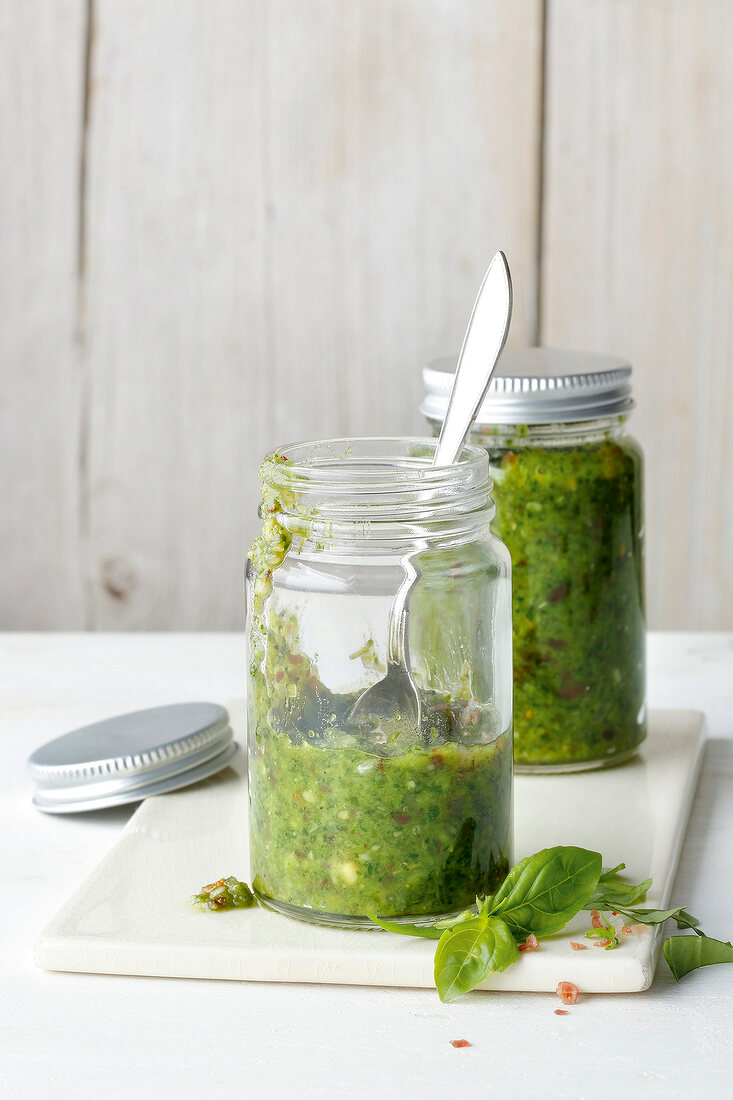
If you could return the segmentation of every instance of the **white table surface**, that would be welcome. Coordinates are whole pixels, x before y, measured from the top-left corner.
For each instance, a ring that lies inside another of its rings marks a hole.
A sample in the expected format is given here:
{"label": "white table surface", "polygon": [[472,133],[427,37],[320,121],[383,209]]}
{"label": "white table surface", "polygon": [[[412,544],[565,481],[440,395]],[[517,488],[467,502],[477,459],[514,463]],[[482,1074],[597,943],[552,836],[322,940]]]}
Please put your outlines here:
{"label": "white table surface", "polygon": [[[733,1089],[733,967],[707,967],[675,984],[662,960],[650,991],[626,995],[586,995],[566,1017],[554,1016],[558,1000],[549,994],[474,994],[444,1007],[434,991],[138,978],[43,972],[32,965],[32,944],[39,930],[112,844],[131,811],[130,807],[66,817],[45,816],[32,808],[24,761],[35,746],[73,726],[129,709],[198,697],[221,701],[241,693],[244,672],[243,639],[236,635],[112,635],[0,634],[0,869],[6,893],[0,926],[0,1093],[15,1097],[177,1097],[226,1095],[425,1098],[479,1095],[570,1097],[729,1097]],[[701,709],[707,713],[709,741],[673,897],[674,903],[687,903],[710,935],[730,940],[733,927],[733,634],[657,634],[650,637],[649,705]],[[450,1039],[468,1038],[472,1048],[453,1049]]]}

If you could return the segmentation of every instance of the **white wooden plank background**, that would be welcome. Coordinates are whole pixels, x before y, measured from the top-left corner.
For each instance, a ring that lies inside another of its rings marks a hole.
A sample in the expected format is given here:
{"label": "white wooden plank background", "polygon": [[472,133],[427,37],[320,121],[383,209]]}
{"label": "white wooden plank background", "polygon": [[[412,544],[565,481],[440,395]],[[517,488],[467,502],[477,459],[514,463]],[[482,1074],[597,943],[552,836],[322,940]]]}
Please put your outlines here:
{"label": "white wooden plank background", "polygon": [[369,3],[298,0],[258,3],[106,0],[96,4],[89,142],[86,377],[90,391],[89,494],[91,525],[90,625],[102,628],[227,628],[242,623],[242,563],[257,523],[257,468],[263,452],[279,443],[321,435],[399,433],[419,425],[420,363],[456,346],[487,258],[502,243],[511,253],[520,293],[513,337],[527,341],[534,329],[539,125],[540,5],[535,1],[482,3],[477,0],[373,0]]}
{"label": "white wooden plank background", "polygon": [[646,504],[648,602],[654,627],[718,628],[733,621],[733,176],[733,4],[725,0],[552,0],[548,30],[542,271],[542,341],[549,344],[615,350],[633,361],[638,407],[632,426],[647,453]]}
{"label": "white wooden plank background", "polygon": [[61,0],[50,5],[41,0],[0,4],[0,448],[0,618],[5,628],[77,628],[84,624],[82,524],[80,425],[82,410],[78,360],[78,204],[84,65],[84,5],[82,0]]}
{"label": "white wooden plank background", "polygon": [[648,451],[649,617],[654,626],[709,627],[729,625],[733,608],[733,499],[731,492],[733,241],[733,7],[724,0],[341,0],[0,0],[0,446],[0,626],[15,628],[224,629],[240,625],[243,554],[256,526],[256,469],[261,454],[275,443],[321,434],[419,431],[420,364],[457,347],[485,261],[498,246],[510,255],[517,293],[512,339],[626,352],[635,362],[639,409],[634,424]]}

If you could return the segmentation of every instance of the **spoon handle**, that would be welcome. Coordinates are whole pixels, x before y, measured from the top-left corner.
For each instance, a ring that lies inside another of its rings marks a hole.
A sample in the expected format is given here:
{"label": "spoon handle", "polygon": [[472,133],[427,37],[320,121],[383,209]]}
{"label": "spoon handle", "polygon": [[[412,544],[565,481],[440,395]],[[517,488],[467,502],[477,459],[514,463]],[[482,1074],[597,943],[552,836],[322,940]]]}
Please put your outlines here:
{"label": "spoon handle", "polygon": [[422,572],[408,554],[399,559],[405,574],[401,585],[395,596],[390,612],[388,627],[387,658],[388,669],[394,666],[410,667],[409,644],[408,639],[409,597]]}
{"label": "spoon handle", "polygon": [[446,466],[457,461],[468,433],[487,391],[493,371],[505,344],[511,319],[513,295],[511,278],[506,258],[500,250],[494,256],[482,282],[470,319],[460,354],[447,410],[433,460],[433,466]]}

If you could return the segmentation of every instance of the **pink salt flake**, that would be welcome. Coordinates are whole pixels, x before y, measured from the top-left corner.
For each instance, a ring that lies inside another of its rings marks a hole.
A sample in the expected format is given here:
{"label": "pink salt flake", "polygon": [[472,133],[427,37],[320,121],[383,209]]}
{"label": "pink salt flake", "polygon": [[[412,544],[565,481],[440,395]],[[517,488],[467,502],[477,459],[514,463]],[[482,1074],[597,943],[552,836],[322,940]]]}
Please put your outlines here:
{"label": "pink salt flake", "polygon": [[629,926],[625,925],[620,929],[621,934],[625,935],[629,935],[633,934],[632,932],[632,928]]}
{"label": "pink salt flake", "polygon": [[604,927],[604,923],[598,910],[593,909],[595,910],[591,910],[591,921],[592,927],[597,929]]}
{"label": "pink salt flake", "polygon": [[521,952],[529,952],[537,950],[539,946],[538,938],[533,934],[527,936],[525,943],[518,945],[518,950]]}
{"label": "pink salt flake", "polygon": [[575,984],[568,981],[561,981],[557,983],[556,992],[564,1005],[574,1005],[577,1001],[579,990]]}
{"label": "pink salt flake", "polygon": [[554,1014],[561,1016],[563,1016],[569,1014],[567,1010],[565,1009],[554,1009]]}
{"label": "pink salt flake", "polygon": [[582,950],[587,950],[587,945],[578,942],[570,941],[570,946],[573,950],[577,951]]}
{"label": "pink salt flake", "polygon": [[598,939],[593,941],[593,945],[596,947],[605,948],[609,946],[611,942],[609,939]]}
{"label": "pink salt flake", "polygon": [[640,923],[631,926],[631,930],[632,934],[641,934],[649,930],[649,926],[645,925],[647,924]]}

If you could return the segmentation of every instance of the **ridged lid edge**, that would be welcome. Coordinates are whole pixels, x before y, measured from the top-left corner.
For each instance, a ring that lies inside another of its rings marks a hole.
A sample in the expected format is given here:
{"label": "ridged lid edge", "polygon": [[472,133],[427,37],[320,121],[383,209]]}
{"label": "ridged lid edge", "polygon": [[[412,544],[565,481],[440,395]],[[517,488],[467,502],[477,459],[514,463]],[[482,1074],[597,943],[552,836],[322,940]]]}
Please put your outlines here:
{"label": "ridged lid edge", "polygon": [[[31,777],[36,785],[48,787],[60,787],[99,782],[112,778],[120,778],[152,772],[175,761],[180,763],[216,742],[221,741],[224,733],[229,730],[229,716],[224,708],[214,704],[210,704],[218,713],[212,722],[204,728],[138,753],[123,754],[87,761],[81,764],[54,765],[42,764],[34,760],[35,753],[28,759],[28,769]],[[103,723],[96,723],[71,732],[81,733]],[[37,752],[47,746],[41,746]]]}
{"label": "ridged lid edge", "polygon": [[[634,408],[630,380],[633,367],[625,360],[614,356],[546,348],[508,349],[503,353],[485,399],[476,418],[477,425],[572,422],[622,415]],[[426,418],[439,422],[443,420],[453,380],[457,356],[432,361],[422,370],[426,393],[420,409]]]}

